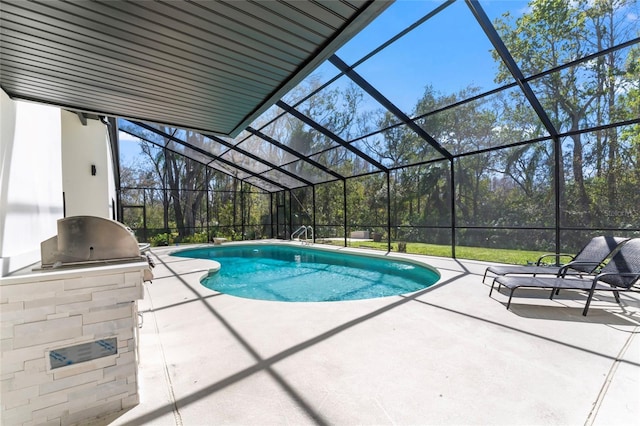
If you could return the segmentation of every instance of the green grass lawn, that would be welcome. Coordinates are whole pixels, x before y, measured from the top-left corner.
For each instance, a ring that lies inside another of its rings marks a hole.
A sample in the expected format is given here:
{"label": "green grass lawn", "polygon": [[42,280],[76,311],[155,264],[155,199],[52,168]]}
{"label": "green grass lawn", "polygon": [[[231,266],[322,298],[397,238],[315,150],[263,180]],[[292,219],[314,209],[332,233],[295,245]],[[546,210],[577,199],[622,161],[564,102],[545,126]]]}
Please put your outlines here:
{"label": "green grass lawn", "polygon": [[[475,247],[456,246],[456,258],[467,259],[524,265],[530,262],[536,262],[540,256],[547,252],[520,250],[502,249]],[[451,257],[451,247],[447,245],[439,245],[420,243],[414,243],[408,242],[406,252],[408,253],[447,257]],[[351,247],[368,248],[387,251],[387,242],[352,242],[348,245]],[[323,243],[328,243],[341,246],[343,245],[343,241],[323,241]],[[398,252],[398,243],[392,243],[392,251]]]}

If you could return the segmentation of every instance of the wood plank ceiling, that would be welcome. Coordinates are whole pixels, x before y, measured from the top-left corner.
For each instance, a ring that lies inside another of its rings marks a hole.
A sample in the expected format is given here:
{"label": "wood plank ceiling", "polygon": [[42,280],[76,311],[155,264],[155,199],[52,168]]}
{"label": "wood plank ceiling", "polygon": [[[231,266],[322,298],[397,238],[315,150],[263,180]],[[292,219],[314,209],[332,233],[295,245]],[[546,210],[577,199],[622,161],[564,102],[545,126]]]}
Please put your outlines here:
{"label": "wood plank ceiling", "polygon": [[203,0],[181,1],[49,1],[1,0],[0,5],[0,85],[10,97],[47,103],[82,112],[141,120],[212,133],[234,136],[300,81],[388,6],[389,1],[351,0],[280,1],[215,1]]}

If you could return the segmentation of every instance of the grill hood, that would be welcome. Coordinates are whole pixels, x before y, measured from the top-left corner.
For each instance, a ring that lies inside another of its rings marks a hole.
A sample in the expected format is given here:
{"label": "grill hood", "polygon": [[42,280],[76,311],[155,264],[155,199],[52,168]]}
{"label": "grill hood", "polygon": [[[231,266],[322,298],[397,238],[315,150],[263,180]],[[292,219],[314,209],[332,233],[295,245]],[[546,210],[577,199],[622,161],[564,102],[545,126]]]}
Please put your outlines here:
{"label": "grill hood", "polygon": [[74,216],[57,220],[57,235],[41,243],[41,254],[42,268],[46,268],[97,263],[123,262],[130,261],[146,261],[145,257],[141,255],[138,241],[131,231],[121,223],[112,220],[91,216]]}

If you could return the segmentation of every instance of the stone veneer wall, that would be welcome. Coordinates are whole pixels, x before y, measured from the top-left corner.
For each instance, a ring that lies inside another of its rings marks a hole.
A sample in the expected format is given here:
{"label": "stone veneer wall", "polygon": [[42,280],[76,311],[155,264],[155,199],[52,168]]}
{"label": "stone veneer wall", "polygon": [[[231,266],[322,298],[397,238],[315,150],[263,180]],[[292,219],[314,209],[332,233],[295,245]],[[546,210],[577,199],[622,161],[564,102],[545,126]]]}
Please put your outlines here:
{"label": "stone veneer wall", "polygon": [[[0,424],[5,425],[55,425],[82,424],[139,404],[137,373],[137,300],[143,298],[143,272],[147,265],[145,261],[127,264],[32,273],[24,276],[8,277],[0,280],[1,358],[0,367],[1,397]],[[58,368],[51,370],[49,351],[112,337],[117,337],[117,354]]]}

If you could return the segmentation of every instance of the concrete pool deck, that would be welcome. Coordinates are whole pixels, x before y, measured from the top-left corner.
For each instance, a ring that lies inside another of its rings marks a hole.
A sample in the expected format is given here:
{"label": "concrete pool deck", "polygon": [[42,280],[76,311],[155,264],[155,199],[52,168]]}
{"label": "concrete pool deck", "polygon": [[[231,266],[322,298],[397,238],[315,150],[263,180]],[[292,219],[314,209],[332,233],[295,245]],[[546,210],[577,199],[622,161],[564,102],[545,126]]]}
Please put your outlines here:
{"label": "concrete pool deck", "polygon": [[138,303],[144,321],[139,336],[140,404],[117,418],[107,419],[107,425],[206,425],[229,424],[245,425],[320,424],[344,425],[493,424],[556,424],[636,425],[640,414],[640,297],[622,292],[623,309],[607,294],[595,298],[587,318],[581,315],[585,298],[581,293],[565,291],[551,301],[546,291],[530,290],[516,292],[510,310],[505,309],[507,295],[496,292],[489,298],[489,285],[481,282],[486,263],[415,255],[438,269],[443,277],[431,288],[404,296],[344,302],[292,303],[243,299],[210,291],[198,283],[208,269],[209,261],[169,256],[176,247],[151,249],[156,266],[153,283],[145,283],[145,299]]}

